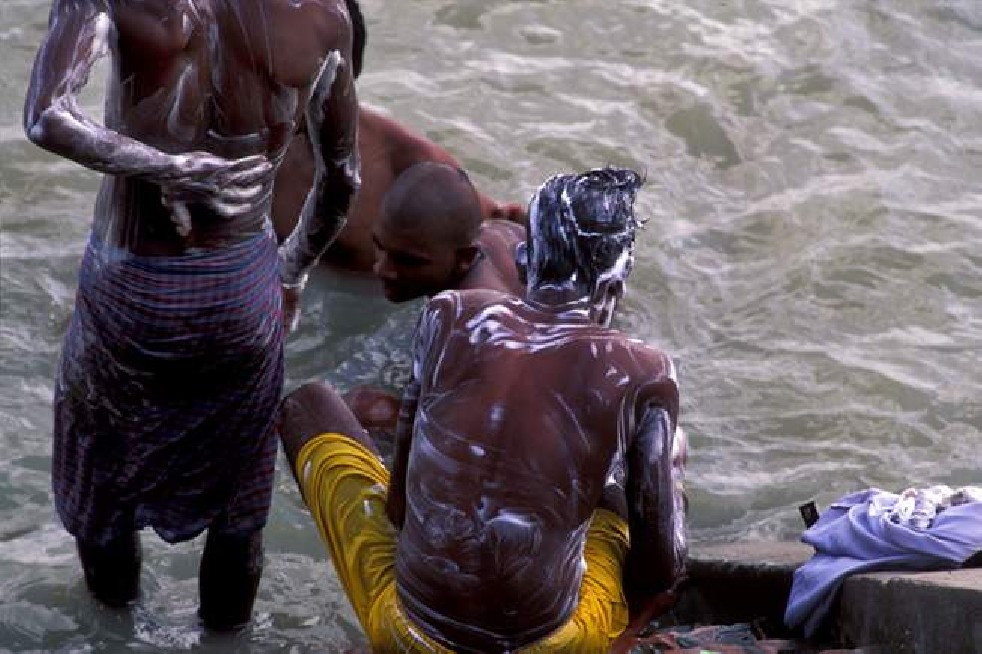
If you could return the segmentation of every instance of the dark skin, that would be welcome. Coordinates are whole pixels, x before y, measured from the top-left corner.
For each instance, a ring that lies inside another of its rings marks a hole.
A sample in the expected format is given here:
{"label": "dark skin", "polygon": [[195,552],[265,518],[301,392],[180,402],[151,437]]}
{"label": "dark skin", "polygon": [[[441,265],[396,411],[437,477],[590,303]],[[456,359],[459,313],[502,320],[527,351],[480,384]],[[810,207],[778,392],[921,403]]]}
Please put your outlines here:
{"label": "dark skin", "polygon": [[[193,249],[218,249],[260,234],[269,215],[275,166],[304,121],[325,173],[308,186],[313,216],[303,215],[292,248],[283,249],[285,320],[293,321],[299,290],[294,283],[314,262],[343,224],[343,214],[357,185],[355,142],[357,103],[350,67],[350,26],[344,3],[332,0],[75,0],[53,0],[48,32],[38,52],[26,98],[24,120],[28,138],[43,148],[104,174],[96,203],[93,231],[104,243],[141,256],[179,256]],[[262,568],[261,532],[239,538],[209,531],[200,569],[201,615],[207,627],[224,630],[248,621]],[[87,582],[94,595],[111,606],[121,606],[137,597],[139,577],[139,538],[129,533],[112,543],[77,543]],[[106,51],[113,58],[103,124],[81,112],[76,99],[95,62]]]}
{"label": "dark skin", "polygon": [[433,295],[443,290],[490,289],[513,294],[521,294],[523,290],[515,264],[515,247],[523,240],[524,230],[518,224],[504,221],[492,221],[481,224],[474,239],[463,244],[454,245],[441,235],[437,227],[427,231],[418,227],[402,228],[389,224],[384,215],[375,228],[372,237],[376,252],[375,274],[382,284],[384,294],[391,302],[402,302]]}
{"label": "dark skin", "polygon": [[[483,202],[468,181],[453,167],[426,163],[427,170],[404,193],[393,193],[383,202],[371,236],[375,251],[374,272],[382,284],[383,292],[390,301],[401,302],[432,295],[444,290],[489,289],[512,294],[522,294],[524,290],[515,262],[516,247],[525,237],[525,229],[515,222],[496,220],[479,222]],[[355,414],[377,439],[390,441],[394,433],[400,398],[369,385],[352,389],[345,397]],[[461,239],[454,226],[469,221],[476,225],[476,233],[470,238]],[[427,191],[437,186],[444,191],[440,196]]]}
{"label": "dark skin", "polygon": [[[576,594],[580,529],[598,507],[616,510],[629,520],[631,542],[624,579],[633,625],[614,646],[624,648],[653,613],[668,604],[684,565],[681,505],[674,481],[682,461],[672,461],[679,396],[667,356],[594,321],[587,299],[533,289],[529,300],[487,290],[440,294],[431,300],[421,317],[414,355],[415,377],[403,397],[386,512],[399,531],[395,574],[401,603],[415,623],[460,651],[500,651],[500,641],[488,642],[466,625],[490,631],[520,647],[547,635],[568,619],[569,601]],[[366,443],[365,431],[334,391],[321,383],[298,389],[284,404],[279,432],[292,463],[307,438],[329,431],[340,431]],[[607,483],[612,463],[620,455],[626,463],[626,481],[619,491]]]}
{"label": "dark skin", "polygon": [[[523,239],[524,229],[514,222],[495,220],[482,223],[475,246],[460,252],[442,249],[437,257],[455,259],[463,262],[461,273],[439,290],[489,289],[518,294],[523,292],[514,261],[515,246]],[[400,402],[400,397],[372,386],[357,386],[343,396],[353,412],[373,437],[389,443],[394,436]],[[393,270],[392,263],[384,274],[413,274],[417,268],[433,265],[430,255],[421,251],[418,236],[389,234],[385,242],[401,264]],[[410,299],[420,296],[410,291]]]}
{"label": "dark skin", "polygon": [[[420,162],[442,163],[455,168],[460,166],[448,151],[382,114],[361,104],[359,111],[358,143],[361,161],[361,187],[351,204],[346,225],[321,259],[322,263],[334,269],[358,273],[371,273],[375,262],[375,250],[372,240],[373,230],[379,218],[383,198],[396,179],[403,171]],[[302,132],[291,144],[275,181],[273,207],[273,220],[278,236],[283,238],[293,227],[309,186],[313,171],[309,142]],[[482,220],[500,220],[523,223],[525,219],[525,207],[515,204],[501,204],[479,193]]]}

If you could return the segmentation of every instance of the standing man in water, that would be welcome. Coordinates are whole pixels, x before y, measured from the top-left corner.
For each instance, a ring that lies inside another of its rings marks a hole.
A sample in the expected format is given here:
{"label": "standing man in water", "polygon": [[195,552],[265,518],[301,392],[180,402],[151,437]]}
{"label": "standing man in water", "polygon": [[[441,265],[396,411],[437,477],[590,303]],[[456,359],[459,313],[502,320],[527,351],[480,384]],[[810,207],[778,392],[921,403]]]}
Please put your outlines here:
{"label": "standing man in water", "polygon": [[453,291],[437,294],[423,311],[415,337],[412,382],[404,395],[391,479],[362,428],[340,397],[326,384],[307,385],[285,400],[281,413],[280,435],[303,494],[374,652],[606,652],[613,645],[623,648],[683,576],[686,547],[681,486],[684,447],[676,429],[679,401],[673,364],[666,354],[607,327],[631,267],[636,225],[632,203],[642,179],[631,170],[605,169],[552,178],[540,188],[530,205],[528,240],[518,255],[528,279],[526,298],[487,290]]}
{"label": "standing man in water", "polygon": [[[262,533],[270,503],[277,446],[273,422],[283,383],[283,323],[293,321],[306,273],[337,234],[358,181],[356,142],[357,104],[350,61],[351,27],[343,0],[53,0],[47,34],[37,55],[25,105],[25,129],[33,143],[103,174],[90,240],[82,261],[75,309],[65,342],[54,397],[53,487],[58,515],[75,539],[88,587],[100,601],[121,607],[137,597],[140,571],[139,529],[150,526],[168,542],[184,541],[208,530],[199,572],[200,616],[209,629],[233,629],[249,620],[262,568]],[[278,251],[269,218],[273,177],[300,121],[305,119],[317,170],[297,227]],[[76,99],[98,58],[108,51],[112,58],[104,125],[81,112]]]}

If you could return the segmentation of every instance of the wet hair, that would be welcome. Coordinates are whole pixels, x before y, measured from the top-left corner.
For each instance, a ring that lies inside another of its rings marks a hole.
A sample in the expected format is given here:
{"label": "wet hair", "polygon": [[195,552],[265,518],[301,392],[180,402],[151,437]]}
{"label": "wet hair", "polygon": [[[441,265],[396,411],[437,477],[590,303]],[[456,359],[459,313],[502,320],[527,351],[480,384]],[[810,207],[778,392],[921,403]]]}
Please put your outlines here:
{"label": "wet hair", "polygon": [[398,176],[383,199],[382,219],[397,229],[419,229],[434,230],[441,242],[445,242],[452,247],[461,247],[469,245],[477,238],[482,218],[480,202],[477,192],[468,176],[462,169],[444,164],[432,162],[421,162],[409,167]]}
{"label": "wet hair", "polygon": [[362,71],[364,56],[364,51],[367,44],[367,30],[363,13],[357,0],[346,0],[346,5],[351,21],[353,34],[352,51],[352,72],[355,79],[359,77]]}
{"label": "wet hair", "polygon": [[554,176],[541,185],[529,203],[527,270],[529,286],[574,284],[584,290],[593,290],[601,280],[614,278],[625,279],[633,264],[633,249],[636,230],[642,223],[634,215],[634,204],[637,191],[644,181],[640,174],[630,169],[605,167],[578,174],[562,174]]}

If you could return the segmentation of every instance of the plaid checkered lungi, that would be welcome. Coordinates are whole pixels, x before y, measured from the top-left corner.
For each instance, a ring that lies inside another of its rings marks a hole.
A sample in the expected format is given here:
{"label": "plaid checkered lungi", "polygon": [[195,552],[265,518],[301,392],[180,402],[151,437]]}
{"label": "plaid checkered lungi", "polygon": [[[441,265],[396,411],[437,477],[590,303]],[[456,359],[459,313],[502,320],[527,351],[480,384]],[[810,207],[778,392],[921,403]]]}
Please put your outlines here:
{"label": "plaid checkered lungi", "polygon": [[272,235],[266,232],[229,247],[174,257],[133,256],[90,240],[81,264],[75,309],[65,340],[56,386],[52,475],[56,509],[67,530],[81,540],[103,544],[127,532],[151,525],[168,543],[191,539],[207,527],[242,536],[263,527],[270,508],[277,444],[273,421],[283,385],[283,337],[277,251]]}

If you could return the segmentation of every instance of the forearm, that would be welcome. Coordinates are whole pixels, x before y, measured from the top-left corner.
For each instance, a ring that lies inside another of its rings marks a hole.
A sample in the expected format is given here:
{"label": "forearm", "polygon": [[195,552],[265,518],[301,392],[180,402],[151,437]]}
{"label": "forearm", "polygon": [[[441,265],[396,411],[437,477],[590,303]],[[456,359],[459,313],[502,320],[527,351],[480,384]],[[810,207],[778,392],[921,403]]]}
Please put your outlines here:
{"label": "forearm", "polygon": [[[333,167],[333,174],[329,176],[322,171],[316,172],[313,186],[302,208],[300,218],[293,231],[280,246],[281,263],[280,280],[287,286],[303,285],[310,268],[314,266],[343,228],[346,221],[346,216],[351,200],[358,186],[357,157],[352,155],[349,159]],[[328,183],[329,177],[335,183]]]}
{"label": "forearm", "polygon": [[648,601],[657,594],[673,588],[684,578],[687,550],[682,482],[682,459],[673,459],[675,428],[674,420],[667,410],[655,407],[646,411],[628,455],[627,493],[629,505],[631,544],[625,567],[625,587],[632,610]]}
{"label": "forearm", "polygon": [[156,182],[162,182],[179,177],[187,162],[187,156],[171,155],[98,124],[79,111],[73,98],[63,96],[36,114],[36,118],[25,124],[25,130],[29,139],[40,147],[104,174],[124,176],[137,176]]}
{"label": "forearm", "polygon": [[388,491],[386,511],[390,520],[397,528],[401,528],[405,520],[406,499],[405,484],[414,425],[418,403],[420,387],[416,380],[412,380],[406,388],[402,398],[396,430],[392,472]]}
{"label": "forearm", "polygon": [[652,619],[672,608],[676,601],[681,587],[687,579],[684,555],[677,558],[667,557],[656,566],[661,569],[655,575],[639,573],[639,562],[629,556],[624,570],[624,592],[632,622],[637,622],[640,628]]}
{"label": "forearm", "polygon": [[170,155],[111,129],[87,116],[78,105],[77,96],[87,82],[95,62],[107,54],[114,28],[107,9],[102,2],[94,1],[79,3],[65,0],[53,2],[49,25],[49,32],[41,46],[33,68],[24,106],[23,125],[27,137],[40,147],[104,174],[119,175],[144,175],[151,179],[166,179],[180,174],[183,158]]}
{"label": "forearm", "polygon": [[665,494],[670,496],[659,502],[661,510],[644,526],[640,525],[636,515],[631,522],[631,545],[624,567],[624,589],[632,615],[645,611],[652,602],[666,593],[674,595],[675,589],[686,579],[687,544],[684,521],[680,505],[670,493]]}

